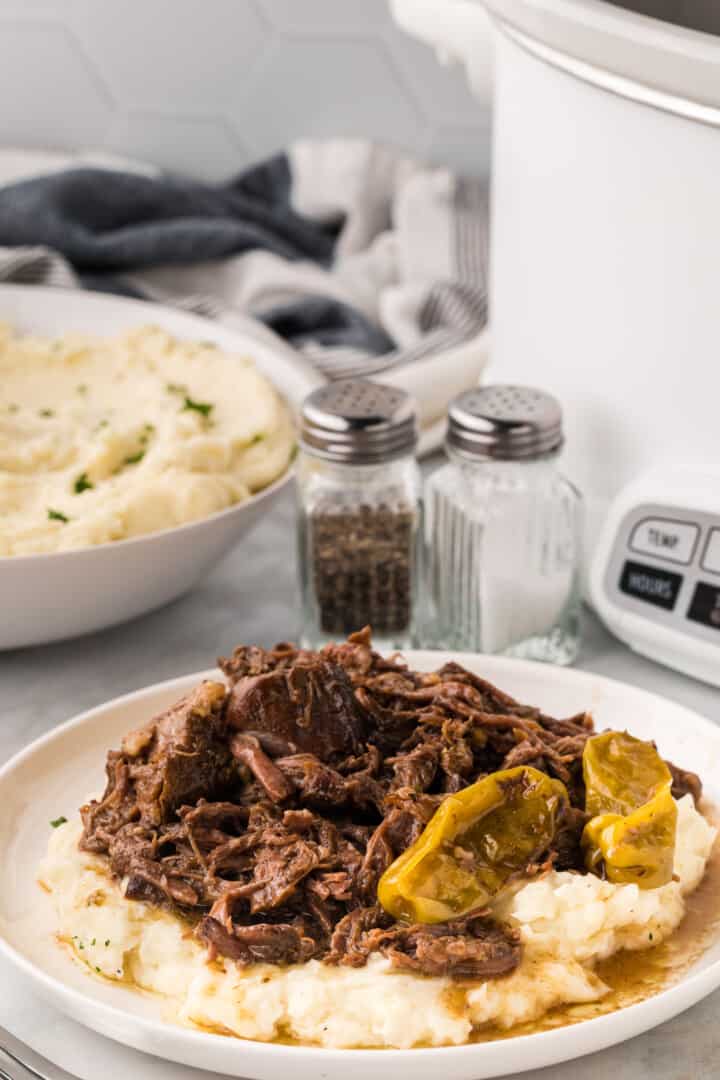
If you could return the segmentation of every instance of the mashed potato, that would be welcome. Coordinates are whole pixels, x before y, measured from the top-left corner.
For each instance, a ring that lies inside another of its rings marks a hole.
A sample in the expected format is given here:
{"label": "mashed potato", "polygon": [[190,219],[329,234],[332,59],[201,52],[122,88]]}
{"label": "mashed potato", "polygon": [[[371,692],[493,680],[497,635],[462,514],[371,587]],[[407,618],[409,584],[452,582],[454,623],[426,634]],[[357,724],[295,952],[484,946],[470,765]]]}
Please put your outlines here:
{"label": "mashed potato", "polygon": [[196,520],[244,500],[277,478],[287,468],[293,452],[294,434],[290,412],[274,388],[247,358],[227,354],[207,343],[193,344],[177,341],[158,328],[144,327],[112,339],[72,335],[50,340],[14,336],[8,326],[0,323],[0,556],[54,552],[130,538]]}
{"label": "mashed potato", "polygon": [[288,1037],[332,1047],[409,1047],[420,1044],[440,1045],[465,1043],[475,1027],[488,1024],[506,1028],[536,1019],[555,1005],[596,1002],[609,991],[593,970],[595,964],[620,949],[643,949],[657,944],[672,933],[684,916],[684,897],[701,882],[716,834],[686,795],[679,803],[675,880],[655,890],[641,890],[635,885],[614,885],[591,876],[555,871],[517,887],[496,911],[519,929],[524,946],[523,960],[514,974],[475,985],[394,972],[386,959],[374,954],[365,968],[335,968],[315,961],[286,968],[263,965],[242,969],[221,959],[208,963],[205,950],[193,939],[187,926],[166,912],[124,898],[100,858],[79,851],[80,822],[65,824],[54,832],[40,882],[51,891],[57,912],[59,936],[91,970],[112,980],[123,980],[172,999],[179,1020],[258,1040]]}

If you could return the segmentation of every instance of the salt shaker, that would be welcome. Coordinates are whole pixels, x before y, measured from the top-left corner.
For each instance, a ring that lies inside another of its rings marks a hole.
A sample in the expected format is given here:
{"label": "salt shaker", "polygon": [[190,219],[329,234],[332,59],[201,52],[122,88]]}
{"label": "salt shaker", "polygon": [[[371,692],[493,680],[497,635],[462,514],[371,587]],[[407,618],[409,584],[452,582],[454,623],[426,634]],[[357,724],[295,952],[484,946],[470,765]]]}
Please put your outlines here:
{"label": "salt shaker", "polygon": [[299,502],[298,527],[299,568],[303,611],[302,643],[313,648],[370,624],[375,646],[382,649],[406,648],[414,642],[419,571],[421,481],[414,454],[417,442],[416,413],[411,397],[404,391],[365,380],[341,380],[315,390],[306,400],[301,411],[300,450],[297,463]]}
{"label": "salt shaker", "polygon": [[535,389],[516,386],[490,385],[462,393],[450,406],[446,450],[450,461],[431,476],[427,486],[425,535],[428,584],[426,635],[434,645],[445,648],[505,654],[560,664],[572,663],[579,649],[580,579],[582,508],[580,495],[558,469],[558,456],[564,441],[561,409],[554,397]]}

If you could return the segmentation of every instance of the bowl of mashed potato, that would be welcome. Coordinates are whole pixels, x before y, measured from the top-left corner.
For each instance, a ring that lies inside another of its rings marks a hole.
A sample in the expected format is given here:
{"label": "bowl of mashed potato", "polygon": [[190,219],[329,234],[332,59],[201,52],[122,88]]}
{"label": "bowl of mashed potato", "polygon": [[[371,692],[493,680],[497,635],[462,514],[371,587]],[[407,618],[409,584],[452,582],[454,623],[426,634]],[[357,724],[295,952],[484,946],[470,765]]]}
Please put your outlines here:
{"label": "bowl of mashed potato", "polygon": [[317,377],[274,341],[223,327],[198,317],[136,301],[58,290],[6,287],[0,290],[0,584],[5,618],[0,626],[0,649],[36,644],[97,630],[154,609],[186,591],[241,539],[287,483],[295,448],[293,408],[317,382]]}

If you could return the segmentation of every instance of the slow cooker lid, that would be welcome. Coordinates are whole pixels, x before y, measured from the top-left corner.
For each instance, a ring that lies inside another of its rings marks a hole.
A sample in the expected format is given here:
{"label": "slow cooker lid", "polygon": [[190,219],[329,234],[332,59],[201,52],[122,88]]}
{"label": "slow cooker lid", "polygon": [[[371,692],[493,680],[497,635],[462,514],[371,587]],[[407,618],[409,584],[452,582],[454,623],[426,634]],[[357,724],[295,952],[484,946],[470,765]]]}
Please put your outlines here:
{"label": "slow cooker lid", "polygon": [[716,35],[720,34],[720,6],[715,0],[666,0],[607,0],[609,5],[654,18],[658,20],[689,29]]}
{"label": "slow cooker lid", "polygon": [[720,124],[720,3],[713,0],[589,0],[475,0],[486,6],[502,27],[550,62],[558,62],[572,73],[627,96],[643,96],[631,93],[631,86],[650,91],[649,103],[701,120]]}

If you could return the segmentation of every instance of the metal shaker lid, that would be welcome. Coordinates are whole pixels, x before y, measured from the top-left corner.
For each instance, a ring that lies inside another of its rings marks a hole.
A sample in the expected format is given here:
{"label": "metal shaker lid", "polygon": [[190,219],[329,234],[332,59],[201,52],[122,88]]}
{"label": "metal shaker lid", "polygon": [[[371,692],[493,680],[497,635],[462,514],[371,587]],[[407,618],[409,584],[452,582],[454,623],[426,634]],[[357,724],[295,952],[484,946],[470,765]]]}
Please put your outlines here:
{"label": "metal shaker lid", "polygon": [[447,448],[465,457],[480,460],[532,460],[558,451],[563,444],[562,411],[558,401],[550,394],[528,387],[509,385],[490,385],[466,391],[453,400],[449,408],[449,423],[447,437]]}
{"label": "metal shaker lid", "polygon": [[362,379],[337,380],[315,390],[306,398],[301,410],[300,445],[306,452],[329,460],[351,464],[375,464],[413,452],[418,440],[416,411],[413,399],[403,390]]}

